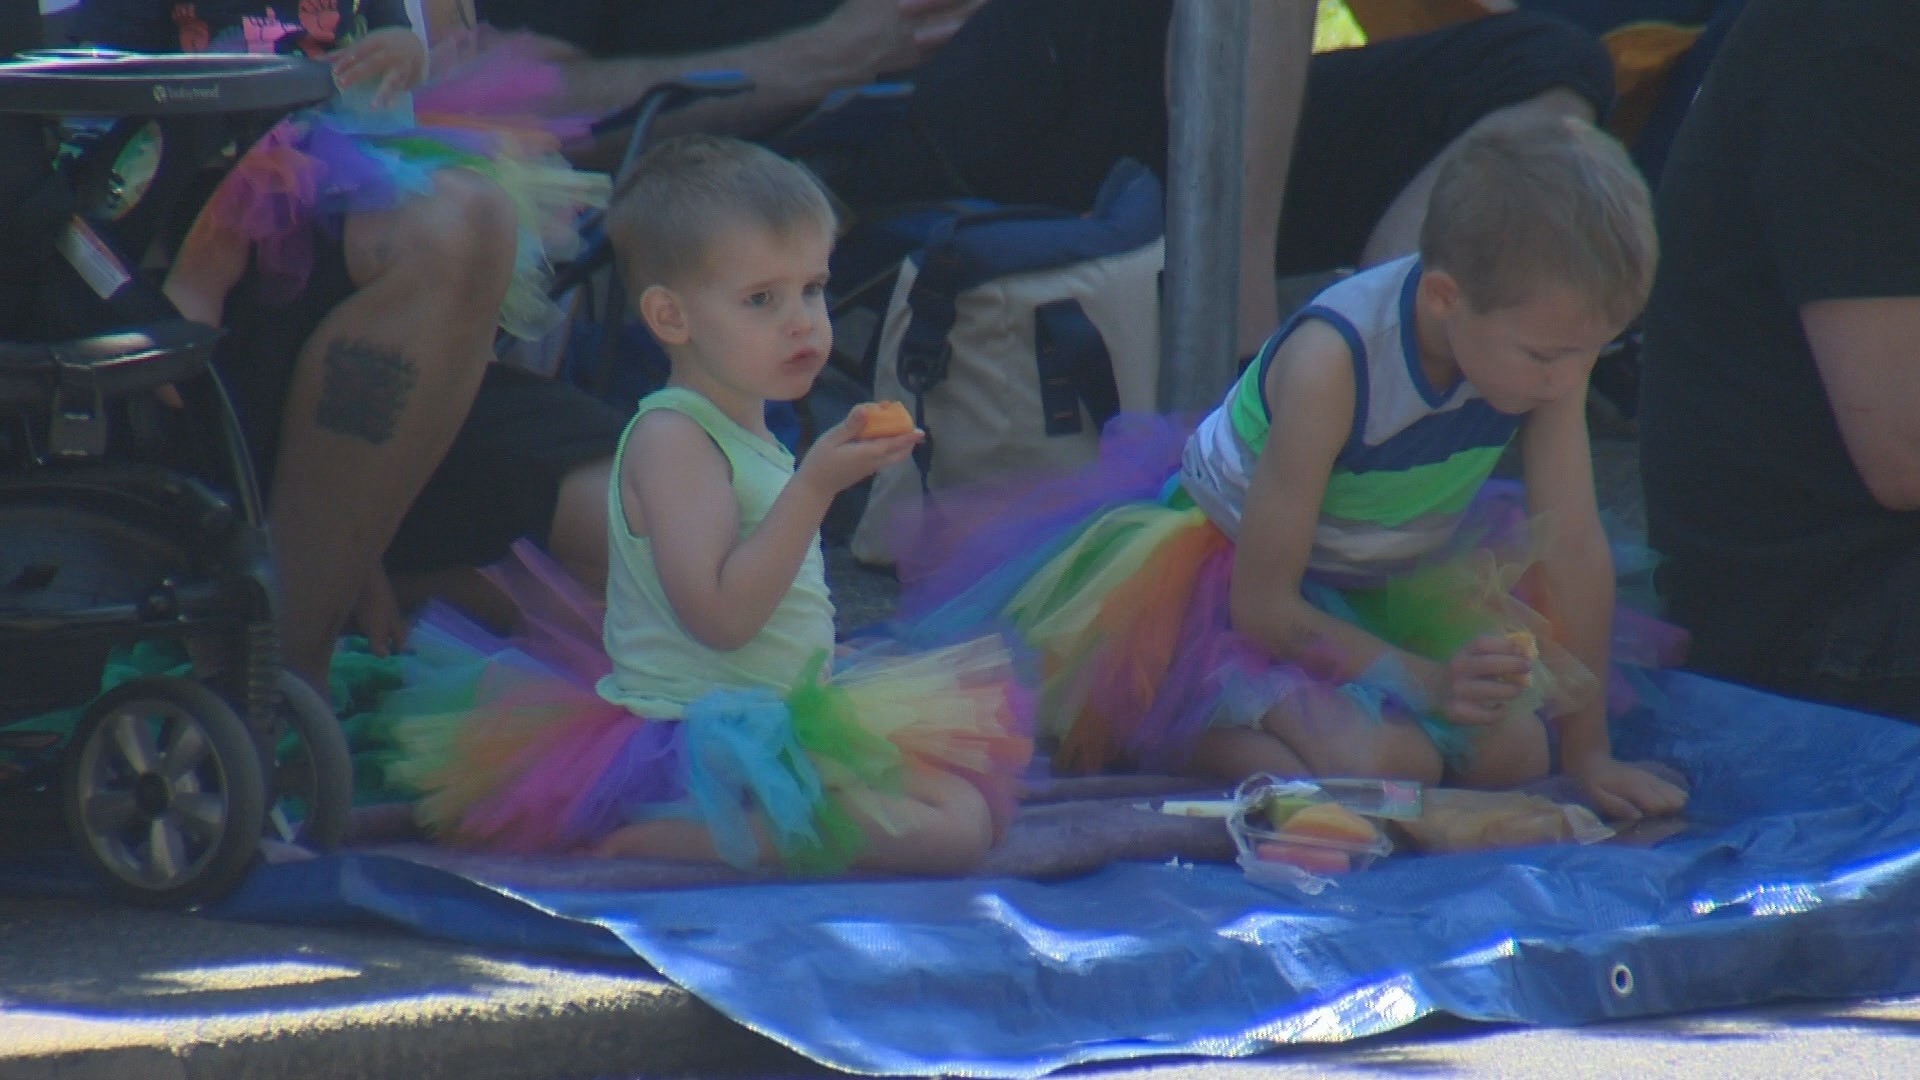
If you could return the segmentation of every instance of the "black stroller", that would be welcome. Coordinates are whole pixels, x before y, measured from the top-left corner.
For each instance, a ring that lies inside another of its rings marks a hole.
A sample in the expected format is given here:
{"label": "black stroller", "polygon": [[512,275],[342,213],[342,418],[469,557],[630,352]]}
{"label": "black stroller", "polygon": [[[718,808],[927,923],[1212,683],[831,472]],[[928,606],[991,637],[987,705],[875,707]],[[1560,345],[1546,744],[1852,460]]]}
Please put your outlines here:
{"label": "black stroller", "polygon": [[[15,759],[8,795],[60,807],[73,838],[120,894],[149,904],[190,904],[236,885],[268,836],[326,849],[344,837],[353,790],[346,738],[324,699],[281,668],[275,628],[275,591],[259,492],[234,413],[208,363],[218,331],[182,320],[139,269],[139,258],[172,230],[210,174],[292,109],[325,99],[334,91],[328,67],[298,59],[232,56],[131,57],[92,53],[42,53],[0,65],[0,120],[52,131],[51,118],[102,117],[58,154],[58,194],[71,197],[72,213],[49,228],[57,254],[13,253],[15,269],[30,268],[10,289],[15,325],[0,327],[0,743]],[[103,670],[132,646],[169,650],[170,662],[101,691]],[[78,707],[71,734],[21,728],[29,718]],[[163,407],[153,392],[175,384],[186,407]]]}

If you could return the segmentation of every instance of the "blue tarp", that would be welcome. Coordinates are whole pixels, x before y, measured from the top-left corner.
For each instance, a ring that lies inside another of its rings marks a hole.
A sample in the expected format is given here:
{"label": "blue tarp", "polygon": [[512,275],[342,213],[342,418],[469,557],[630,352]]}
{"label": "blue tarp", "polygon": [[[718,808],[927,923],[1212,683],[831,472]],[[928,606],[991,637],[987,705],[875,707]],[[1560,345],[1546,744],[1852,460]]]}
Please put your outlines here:
{"label": "blue tarp", "polygon": [[1615,729],[1622,755],[1669,761],[1686,771],[1695,792],[1687,830],[1647,848],[1615,844],[1388,861],[1315,898],[1246,884],[1233,867],[1124,864],[1075,880],[762,885],[673,892],[515,892],[392,858],[358,855],[262,869],[217,913],[237,918],[326,922],[374,916],[436,935],[492,945],[637,955],[732,1018],[827,1064],[857,1072],[1024,1077],[1079,1063],[1165,1054],[1235,1056],[1294,1042],[1342,1040],[1386,1032],[1437,1011],[1471,1019],[1560,1025],[1801,997],[1872,996],[1920,992],[1920,951],[1912,947],[1920,903],[1920,729],[1875,717],[1798,703],[1686,675],[1664,676],[1664,703]]}

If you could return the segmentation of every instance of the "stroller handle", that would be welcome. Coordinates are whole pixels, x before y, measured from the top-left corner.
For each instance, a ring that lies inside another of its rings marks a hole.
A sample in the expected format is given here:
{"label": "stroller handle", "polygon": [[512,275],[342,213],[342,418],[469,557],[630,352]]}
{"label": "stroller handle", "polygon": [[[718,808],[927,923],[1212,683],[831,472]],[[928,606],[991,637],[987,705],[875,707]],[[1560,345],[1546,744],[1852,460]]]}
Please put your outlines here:
{"label": "stroller handle", "polygon": [[152,55],[83,49],[28,53],[0,65],[0,113],[83,116],[159,116],[212,115],[291,109],[324,101],[335,92],[330,66],[298,57],[231,54]]}

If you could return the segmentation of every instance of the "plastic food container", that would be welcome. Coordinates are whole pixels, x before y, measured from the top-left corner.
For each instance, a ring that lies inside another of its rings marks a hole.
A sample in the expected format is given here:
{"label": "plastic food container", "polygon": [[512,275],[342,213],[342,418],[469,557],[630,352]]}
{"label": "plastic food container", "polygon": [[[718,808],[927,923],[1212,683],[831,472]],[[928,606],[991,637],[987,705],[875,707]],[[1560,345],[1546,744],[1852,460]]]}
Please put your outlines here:
{"label": "plastic food container", "polygon": [[1393,781],[1351,780],[1303,781],[1257,776],[1240,785],[1227,823],[1238,852],[1238,861],[1248,879],[1260,884],[1298,888],[1309,893],[1319,893],[1339,875],[1365,870],[1393,850],[1379,819],[1412,819],[1420,814],[1421,792],[1419,785]]}

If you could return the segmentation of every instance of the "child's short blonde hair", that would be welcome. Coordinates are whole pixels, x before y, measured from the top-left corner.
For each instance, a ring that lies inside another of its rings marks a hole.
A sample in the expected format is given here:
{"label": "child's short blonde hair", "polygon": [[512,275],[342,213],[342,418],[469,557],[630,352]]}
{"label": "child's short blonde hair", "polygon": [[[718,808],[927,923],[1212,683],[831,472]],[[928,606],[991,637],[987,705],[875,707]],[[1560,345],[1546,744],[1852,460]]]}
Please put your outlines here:
{"label": "child's short blonde hair", "polygon": [[1638,314],[1648,298],[1659,253],[1647,185],[1618,142],[1586,122],[1567,118],[1483,125],[1467,135],[1441,159],[1420,240],[1422,264],[1454,276],[1474,310],[1485,312],[1524,303],[1543,283],[1562,285],[1593,301],[1599,314],[1623,324]]}
{"label": "child's short blonde hair", "polygon": [[667,139],[641,156],[629,178],[617,193],[608,217],[608,229],[629,294],[636,296],[653,286],[677,283],[700,269],[713,236],[731,224],[760,227],[782,238],[807,227],[834,230],[837,217],[821,184],[807,169],[762,147],[738,139],[704,135],[688,135]]}

